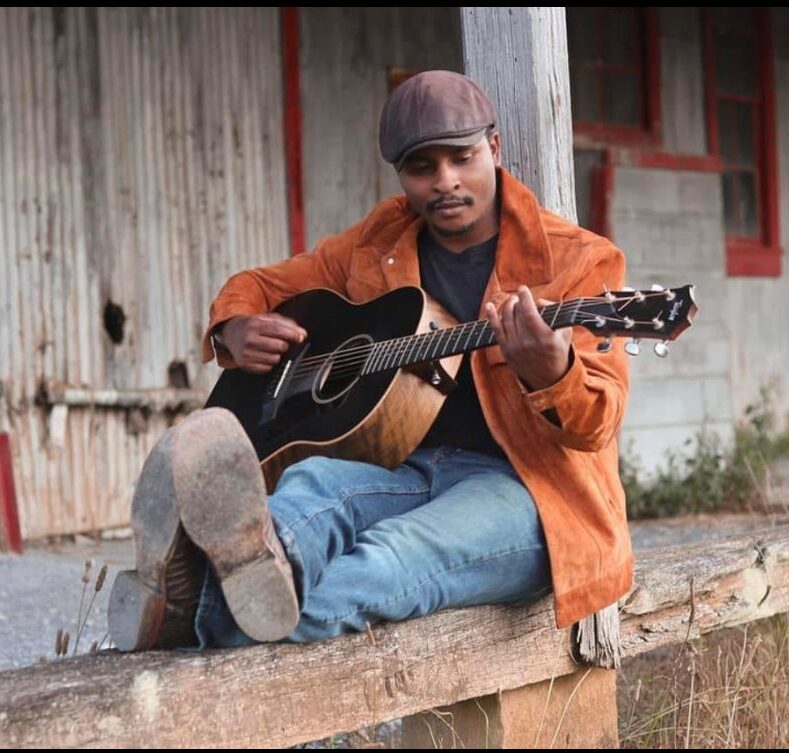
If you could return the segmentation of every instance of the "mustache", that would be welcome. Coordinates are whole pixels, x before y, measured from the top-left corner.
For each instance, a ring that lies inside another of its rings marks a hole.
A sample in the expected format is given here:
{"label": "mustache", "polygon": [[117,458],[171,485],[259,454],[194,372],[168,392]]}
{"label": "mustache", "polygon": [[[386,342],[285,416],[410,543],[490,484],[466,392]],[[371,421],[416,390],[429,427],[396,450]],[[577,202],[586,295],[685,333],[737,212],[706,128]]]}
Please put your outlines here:
{"label": "mustache", "polygon": [[447,196],[443,196],[427,203],[427,209],[431,211],[444,205],[451,204],[463,204],[469,206],[473,205],[474,201],[471,197]]}

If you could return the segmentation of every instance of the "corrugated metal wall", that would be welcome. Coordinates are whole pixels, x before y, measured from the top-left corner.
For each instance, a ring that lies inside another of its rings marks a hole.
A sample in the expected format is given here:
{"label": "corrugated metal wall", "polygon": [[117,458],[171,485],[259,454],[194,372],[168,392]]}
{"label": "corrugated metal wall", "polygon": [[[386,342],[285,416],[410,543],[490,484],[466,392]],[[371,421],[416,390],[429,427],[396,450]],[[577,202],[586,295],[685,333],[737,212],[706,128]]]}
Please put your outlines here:
{"label": "corrugated metal wall", "polygon": [[[159,410],[79,406],[86,399],[55,388],[85,387],[88,398],[133,403],[132,391],[190,386],[205,395],[218,371],[199,365],[199,341],[210,300],[227,277],[240,269],[278,260],[288,255],[282,123],[278,10],[274,8],[4,8],[0,8],[0,430],[11,431],[23,537],[125,524],[132,486],[146,453],[172,417]],[[35,406],[43,385],[71,407]],[[169,366],[183,363],[168,377]]]}
{"label": "corrugated metal wall", "polygon": [[308,248],[325,235],[338,232],[356,223],[383,197],[402,193],[394,169],[379,156],[378,139],[379,113],[388,94],[387,71],[389,66],[411,69],[440,68],[461,71],[462,65],[458,9],[453,7],[381,8],[305,8],[301,12],[304,181]]}

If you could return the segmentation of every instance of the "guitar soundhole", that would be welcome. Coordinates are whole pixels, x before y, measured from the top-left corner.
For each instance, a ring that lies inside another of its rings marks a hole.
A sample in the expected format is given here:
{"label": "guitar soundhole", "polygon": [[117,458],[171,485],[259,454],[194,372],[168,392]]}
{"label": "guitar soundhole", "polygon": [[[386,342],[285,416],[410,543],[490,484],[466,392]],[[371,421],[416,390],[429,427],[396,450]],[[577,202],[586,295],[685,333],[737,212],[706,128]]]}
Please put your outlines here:
{"label": "guitar soundhole", "polygon": [[335,401],[349,391],[358,380],[374,342],[371,336],[363,334],[350,338],[337,347],[327,358],[314,380],[312,390],[312,397],[315,402],[323,404]]}

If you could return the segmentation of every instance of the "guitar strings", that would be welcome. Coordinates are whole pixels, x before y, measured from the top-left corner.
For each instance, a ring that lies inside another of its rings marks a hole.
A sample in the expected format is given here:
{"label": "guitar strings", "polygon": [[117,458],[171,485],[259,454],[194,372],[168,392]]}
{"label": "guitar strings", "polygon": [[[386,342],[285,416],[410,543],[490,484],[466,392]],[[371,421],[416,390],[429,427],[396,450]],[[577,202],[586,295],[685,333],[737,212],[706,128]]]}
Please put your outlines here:
{"label": "guitar strings", "polygon": [[[476,320],[435,332],[420,333],[380,342],[369,343],[342,351],[340,355],[332,359],[332,354],[322,354],[303,360],[294,372],[294,378],[318,372],[331,360],[332,368],[328,381],[348,376],[360,371],[359,367],[365,365],[376,346],[382,349],[377,358],[380,365],[389,360],[396,360],[416,344],[415,352],[418,354],[424,343],[436,338],[433,350],[438,351],[443,335],[438,332],[449,333],[446,344],[456,338],[456,346],[465,335],[467,344],[475,334],[481,337],[490,326],[488,320]],[[620,318],[598,315],[583,321],[573,321],[578,314],[587,312],[583,310],[584,306],[601,302],[614,303],[603,297],[581,298],[545,307],[540,311],[541,316],[555,314],[552,326],[559,328],[572,324],[584,324],[596,321],[599,316],[606,321],[620,322]],[[665,296],[665,291],[657,291],[643,294],[644,298],[649,297]],[[627,302],[638,299],[635,295],[628,298],[617,298],[616,303]],[[438,356],[437,352],[431,357],[420,359],[417,363],[447,356]],[[560,312],[562,307],[572,307],[572,312],[569,308],[564,312]],[[637,322],[636,324],[648,324],[652,322]],[[387,368],[398,368],[394,365]],[[492,330],[487,334],[493,334]]]}
{"label": "guitar strings", "polygon": [[[383,348],[381,359],[388,358],[392,355],[400,355],[417,342],[416,353],[422,348],[423,344],[435,338],[437,346],[446,333],[450,333],[447,342],[456,337],[458,341],[465,335],[469,341],[474,334],[483,334],[490,325],[487,320],[477,320],[434,332],[419,333],[384,341],[369,343],[345,350],[334,360],[335,364],[346,362],[350,356],[354,358],[358,355],[363,355],[365,359],[375,347]],[[301,361],[295,373],[303,373],[313,365],[321,367],[333,354],[320,354]],[[572,322],[572,318],[578,315],[580,307],[578,302],[586,299],[574,299],[572,303],[576,307],[569,319],[557,316],[554,325],[566,326]],[[555,306],[548,306],[541,310],[542,315],[560,311],[562,303]],[[470,327],[471,331],[467,333],[465,330]],[[478,333],[477,329],[482,329],[482,333]]]}
{"label": "guitar strings", "polygon": [[[332,367],[328,381],[331,381],[356,374],[362,370],[358,367],[364,366],[377,343],[352,350],[359,351],[348,357],[338,357],[331,362]],[[409,350],[409,343],[401,343],[395,348],[386,348],[377,356],[379,364],[384,364],[388,360],[396,360]],[[321,363],[302,368],[297,368],[294,372],[294,378],[316,373],[320,371],[331,358],[331,356],[325,356],[320,359]],[[467,338],[468,341],[475,334],[474,329],[482,329],[483,335],[487,323],[481,321],[472,323],[478,325],[483,324],[481,328],[477,326],[473,327]],[[440,355],[436,353],[430,357],[420,358],[414,363],[420,363],[439,358],[444,358],[451,354]],[[389,368],[397,368],[396,364],[391,366],[375,370],[385,371]],[[462,339],[463,333],[459,332],[456,344]],[[568,319],[564,324],[569,324],[572,319]],[[609,317],[613,321],[618,321],[615,317]],[[419,347],[414,352],[419,353]],[[489,335],[493,334],[491,329]]]}
{"label": "guitar strings", "polygon": [[[626,305],[634,300],[639,300],[635,293],[634,296],[618,298],[612,301],[602,296],[578,298],[556,304],[549,305],[540,310],[541,316],[555,314],[557,321],[559,320],[559,313],[563,307],[573,306],[572,317],[584,312],[583,307],[589,305],[596,305],[600,303],[619,303]],[[488,325],[487,320],[478,320],[472,322],[468,322],[439,331],[446,332],[461,330],[470,325]],[[304,359],[300,364],[305,366],[310,364],[324,361],[331,354],[321,354]],[[368,343],[343,351],[343,354],[349,354],[355,351],[361,352],[377,345],[383,345],[387,340],[372,345]],[[428,332],[415,334],[399,338],[392,338],[392,343],[413,338],[433,337],[436,333]],[[666,291],[652,291],[640,294],[645,298],[654,297],[665,297]],[[562,326],[573,323],[570,321],[562,321]]]}
{"label": "guitar strings", "polygon": [[[596,300],[591,298],[579,298],[563,303],[555,304],[547,306],[540,311],[541,315],[548,314],[561,310],[562,306],[568,306],[571,302],[574,306],[578,306],[580,301],[581,305]],[[442,330],[444,332],[452,330],[461,329],[469,325],[488,324],[487,320],[476,320],[478,321],[468,322],[461,324]],[[305,364],[323,359],[326,354],[322,354],[314,357],[304,359],[301,364]],[[406,337],[413,337],[432,336],[440,331],[436,331],[436,333],[431,332],[414,334]],[[371,346],[367,344],[364,346],[356,346],[360,349]],[[355,349],[350,349],[344,352],[350,352]],[[400,340],[405,338],[395,338],[395,340]],[[606,299],[597,299],[601,301]]]}

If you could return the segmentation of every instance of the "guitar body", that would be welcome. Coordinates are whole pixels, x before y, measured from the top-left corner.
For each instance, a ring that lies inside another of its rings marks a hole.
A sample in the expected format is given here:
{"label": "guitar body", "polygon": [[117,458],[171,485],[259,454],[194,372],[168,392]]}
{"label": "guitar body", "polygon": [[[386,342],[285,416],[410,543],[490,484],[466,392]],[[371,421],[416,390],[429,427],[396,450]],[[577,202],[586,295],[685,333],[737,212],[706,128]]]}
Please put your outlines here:
{"label": "guitar body", "polygon": [[[393,469],[420,444],[441,408],[449,384],[459,369],[463,353],[495,344],[495,335],[487,320],[458,324],[418,287],[402,287],[363,304],[355,304],[328,289],[311,289],[284,302],[276,311],[299,322],[309,333],[306,341],[291,348],[271,372],[260,376],[236,369],[223,371],[205,407],[224,407],[235,414],[253,443],[265,474],[268,489],[272,492],[285,467],[309,456],[320,455],[367,461]],[[655,339],[655,353],[664,358],[668,353],[668,343],[689,327],[696,309],[692,285],[670,289],[604,291],[596,296],[573,299],[543,307],[539,314],[552,329],[579,325],[605,339],[596,347],[601,354],[612,349],[611,338],[622,336],[633,338],[624,348],[630,355],[638,355],[640,339]]]}
{"label": "guitar body", "polygon": [[[305,342],[292,347],[270,373],[257,375],[235,369],[224,370],[208,399],[205,407],[223,407],[233,412],[244,428],[259,457],[270,493],[286,467],[309,456],[320,455],[366,461],[393,468],[403,461],[425,436],[442,406],[445,395],[425,379],[419,368],[396,368],[360,375],[370,344],[452,326],[456,322],[417,287],[398,288],[364,304],[355,304],[327,289],[309,290],[286,301],[276,311],[297,321],[309,333]],[[444,357],[439,363],[451,378],[457,373],[463,355]]]}

